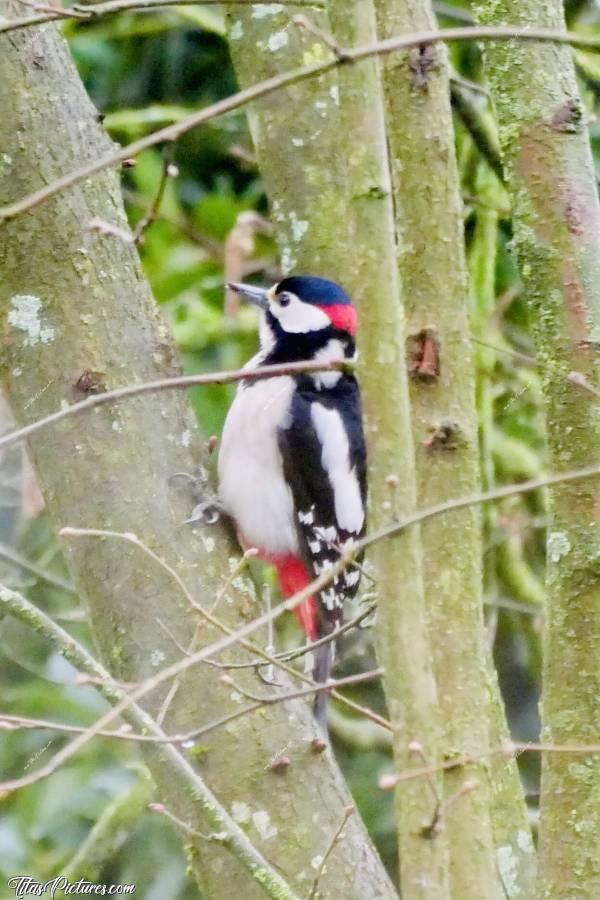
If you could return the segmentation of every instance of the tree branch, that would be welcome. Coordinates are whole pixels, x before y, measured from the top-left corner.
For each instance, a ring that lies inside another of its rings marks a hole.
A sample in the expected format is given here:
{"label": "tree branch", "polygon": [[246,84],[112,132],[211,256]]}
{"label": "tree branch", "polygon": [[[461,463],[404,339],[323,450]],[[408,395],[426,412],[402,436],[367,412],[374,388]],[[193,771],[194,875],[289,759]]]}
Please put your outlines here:
{"label": "tree branch", "polygon": [[301,67],[266,80],[211,105],[178,122],[153,132],[116,151],[112,151],[73,170],[17,201],[0,208],[0,222],[5,222],[48,201],[52,197],[107,168],[114,167],[126,160],[159,143],[173,141],[197,126],[274,92],[330,71],[341,65],[362,60],[374,55],[381,55],[435,43],[474,40],[488,42],[517,40],[527,42],[547,42],[570,45],[589,50],[600,50],[600,38],[557,30],[531,27],[525,29],[481,26],[421,32],[352,48],[342,48],[341,53],[328,60]]}
{"label": "tree branch", "polygon": [[[104,2],[89,4],[75,4],[68,8],[61,8],[54,12],[44,12],[36,15],[0,21],[0,34],[41,25],[66,19],[89,21],[94,21],[125,11],[140,12],[176,6],[196,5],[203,6],[249,6],[268,5],[268,0],[199,0],[108,0]],[[318,9],[324,5],[318,0],[278,0],[282,6],[306,7],[308,9]]]}
{"label": "tree branch", "polygon": [[129,385],[109,391],[92,395],[83,400],[61,409],[23,427],[0,437],[0,449],[4,448],[31,436],[41,429],[65,419],[107,404],[149,393],[154,393],[166,390],[183,389],[195,386],[220,385],[247,379],[251,381],[281,375],[291,375],[309,372],[352,369],[352,363],[348,361],[327,363],[311,361],[264,366],[253,370],[245,368],[214,373],[166,378],[135,385]]}

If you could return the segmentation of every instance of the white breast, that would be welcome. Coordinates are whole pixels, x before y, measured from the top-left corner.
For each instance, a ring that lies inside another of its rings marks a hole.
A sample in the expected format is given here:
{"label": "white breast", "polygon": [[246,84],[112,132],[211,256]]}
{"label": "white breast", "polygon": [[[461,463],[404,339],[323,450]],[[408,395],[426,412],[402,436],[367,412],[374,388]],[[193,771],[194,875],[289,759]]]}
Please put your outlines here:
{"label": "white breast", "polygon": [[239,389],[227,416],[222,436],[219,458],[220,497],[226,510],[233,518],[245,544],[273,554],[297,552],[298,547],[291,490],[284,479],[281,456],[277,441],[277,429],[289,425],[289,408],[295,382],[290,377],[278,377],[256,382],[252,386]]}

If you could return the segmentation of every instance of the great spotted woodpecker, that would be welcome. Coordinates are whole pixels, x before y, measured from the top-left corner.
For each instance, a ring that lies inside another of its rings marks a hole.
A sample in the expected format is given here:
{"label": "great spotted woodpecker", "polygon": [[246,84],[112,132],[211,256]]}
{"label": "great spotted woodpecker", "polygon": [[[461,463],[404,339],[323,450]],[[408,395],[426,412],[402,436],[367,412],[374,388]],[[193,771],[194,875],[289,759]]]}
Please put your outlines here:
{"label": "great spotted woodpecker", "polygon": [[[336,561],[348,543],[365,533],[366,463],[359,388],[353,375],[338,370],[312,374],[288,375],[253,381],[241,381],[225,422],[219,453],[220,500],[235,523],[242,546],[257,548],[260,557],[275,566],[282,594],[289,598]],[[285,278],[269,290],[243,284],[228,285],[260,309],[260,351],[246,365],[251,368],[269,364],[311,360],[330,362],[355,356],[356,313],[346,292],[334,282],[319,277],[296,276]],[[344,600],[355,596],[360,580],[360,568],[350,566],[316,597],[296,608],[296,615],[310,642],[335,632],[343,621]],[[313,677],[320,682],[327,681],[334,652],[334,640],[313,651]],[[315,705],[315,714],[324,727],[325,694],[319,693]]]}

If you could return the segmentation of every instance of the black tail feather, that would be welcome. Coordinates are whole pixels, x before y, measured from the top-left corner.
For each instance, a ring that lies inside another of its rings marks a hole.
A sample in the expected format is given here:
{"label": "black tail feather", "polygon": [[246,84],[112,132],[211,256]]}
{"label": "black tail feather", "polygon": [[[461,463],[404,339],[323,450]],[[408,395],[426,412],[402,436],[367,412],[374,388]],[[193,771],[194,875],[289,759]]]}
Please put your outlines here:
{"label": "black tail feather", "polygon": [[[313,680],[321,684],[327,682],[329,678],[333,661],[334,647],[334,642],[332,641],[317,648],[313,652],[313,665],[312,672]],[[327,705],[329,690],[321,690],[315,696],[313,710],[316,721],[324,737],[328,738],[327,713]]]}

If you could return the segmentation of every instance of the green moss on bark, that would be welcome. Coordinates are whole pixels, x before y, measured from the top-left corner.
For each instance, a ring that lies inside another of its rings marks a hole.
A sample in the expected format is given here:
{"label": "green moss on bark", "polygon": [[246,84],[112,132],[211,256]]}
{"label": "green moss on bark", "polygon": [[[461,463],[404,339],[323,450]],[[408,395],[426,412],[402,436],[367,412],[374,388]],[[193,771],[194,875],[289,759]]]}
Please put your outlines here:
{"label": "green moss on bark", "polygon": [[[515,242],[536,341],[537,358],[542,380],[552,471],[587,465],[600,458],[600,421],[596,405],[569,384],[567,374],[577,370],[595,383],[598,370],[598,337],[600,333],[600,210],[588,137],[583,122],[573,64],[567,47],[513,42],[485,48],[485,64],[498,114],[501,143],[513,203]],[[548,544],[548,613],[546,626],[543,701],[543,739],[555,743],[594,742],[600,725],[597,698],[600,693],[600,667],[597,650],[600,640],[600,532],[598,526],[598,486],[592,482],[558,486],[550,492],[551,523]],[[600,891],[597,839],[600,828],[600,807],[594,806],[592,784],[600,784],[600,758],[579,759],[587,775],[567,757],[549,753],[543,759],[540,835],[539,898],[596,897]],[[485,24],[512,24],[563,27],[563,9],[560,0],[535,0],[519,5],[503,0],[479,4],[478,17]]]}

